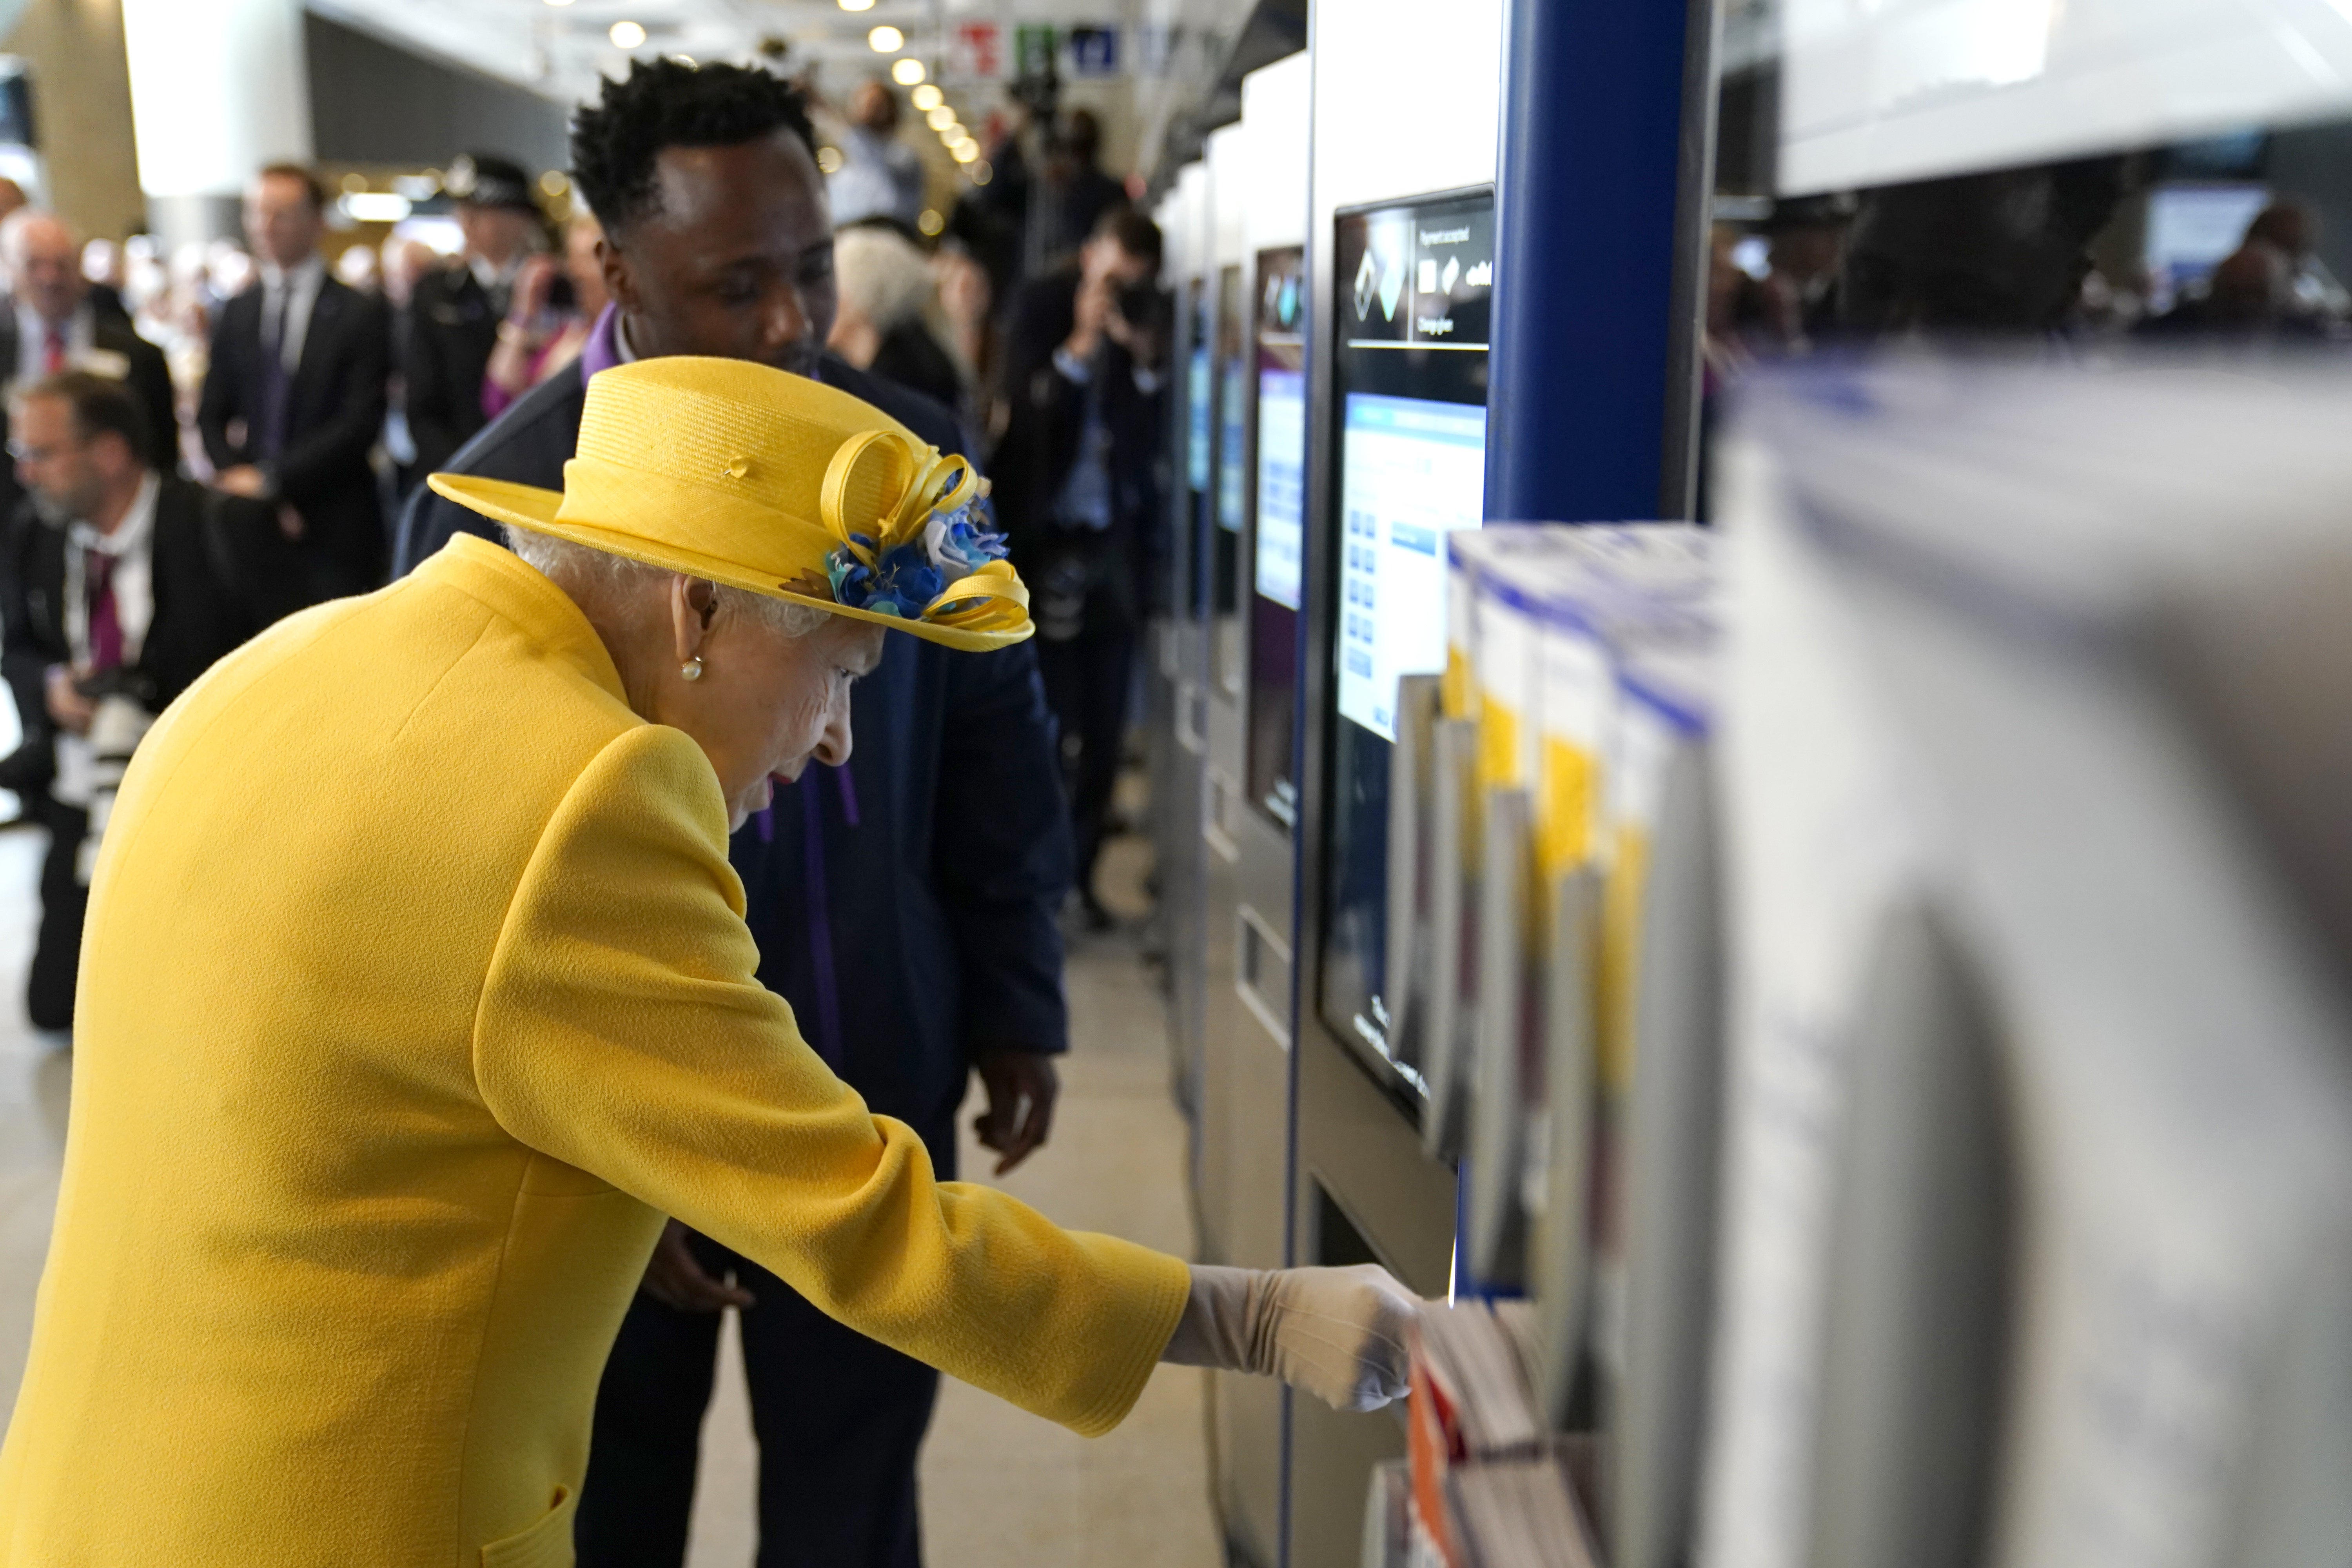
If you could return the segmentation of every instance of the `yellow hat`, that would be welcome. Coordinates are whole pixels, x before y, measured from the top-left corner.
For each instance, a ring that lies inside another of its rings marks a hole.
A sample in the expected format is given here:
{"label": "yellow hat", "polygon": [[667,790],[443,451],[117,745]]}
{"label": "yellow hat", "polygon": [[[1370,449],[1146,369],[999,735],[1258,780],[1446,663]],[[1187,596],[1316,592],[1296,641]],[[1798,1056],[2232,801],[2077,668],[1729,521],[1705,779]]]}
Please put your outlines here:
{"label": "yellow hat", "polygon": [[1032,636],[1027,593],[977,505],[986,488],[962,457],[943,457],[871,405],[813,380],[745,361],[681,356],[649,359],[604,370],[589,379],[575,457],[565,465],[563,491],[463,475],[436,472],[428,481],[435,491],[487,517],[638,562],[898,629],[971,651],[1003,647]]}

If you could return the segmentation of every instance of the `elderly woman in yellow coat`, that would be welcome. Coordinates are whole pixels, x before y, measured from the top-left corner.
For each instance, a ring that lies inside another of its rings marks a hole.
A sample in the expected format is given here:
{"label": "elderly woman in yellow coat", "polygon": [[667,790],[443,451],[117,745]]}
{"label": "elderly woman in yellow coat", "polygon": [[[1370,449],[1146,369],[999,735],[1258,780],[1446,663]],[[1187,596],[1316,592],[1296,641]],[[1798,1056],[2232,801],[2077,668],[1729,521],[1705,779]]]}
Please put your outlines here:
{"label": "elderly woman in yellow coat", "polygon": [[856,1330],[1086,1434],[1115,1426],[1161,1358],[1270,1373],[1359,1408],[1395,1394],[1411,1299],[1376,1269],[1253,1273],[1201,1268],[1108,1237],[1066,1233],[997,1191],[937,1181],[919,1140],[867,1110],[801,1040],[787,1005],[759,984],[727,835],[810,760],[846,757],[849,683],[877,661],[886,627],[979,648],[1028,635],[1024,592],[970,510],[975,481],[866,405],[813,382],[746,363],[675,357],[595,376],[563,494],[436,475],[441,491],[508,524],[515,554],[463,535],[399,584],[296,616],[220,665],[163,717],[134,760],[106,835],[89,910],[66,1173],[26,1373],[0,1459],[0,1568],[566,1564],[600,1367],[667,1214],[757,1259]]}

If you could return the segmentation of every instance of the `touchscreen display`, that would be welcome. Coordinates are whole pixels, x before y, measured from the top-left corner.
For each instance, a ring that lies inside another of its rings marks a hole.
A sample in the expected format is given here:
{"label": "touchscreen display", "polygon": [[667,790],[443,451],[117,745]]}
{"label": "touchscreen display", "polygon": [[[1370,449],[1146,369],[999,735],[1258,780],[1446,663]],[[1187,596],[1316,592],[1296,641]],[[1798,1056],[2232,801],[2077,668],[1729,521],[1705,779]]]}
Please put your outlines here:
{"label": "touchscreen display", "polygon": [[1297,642],[1302,601],[1307,408],[1304,325],[1305,287],[1303,251],[1296,247],[1263,251],[1256,257],[1254,358],[1256,390],[1255,477],[1251,492],[1253,574],[1250,605],[1249,690],[1245,763],[1248,797],[1257,810],[1287,831],[1296,823],[1297,806],[1294,737],[1298,668]]}
{"label": "touchscreen display", "polygon": [[[1328,711],[1323,716],[1331,748],[1323,816],[1325,845],[1319,1009],[1327,1026],[1385,1063],[1389,1015],[1382,994],[1385,930],[1388,781],[1399,678],[1442,669],[1445,646],[1445,535],[1480,523],[1484,495],[1487,330],[1493,273],[1493,196],[1484,191],[1350,213],[1338,217],[1334,237],[1334,479],[1330,514],[1314,521],[1328,538],[1335,565]],[[1399,1068],[1398,1081],[1417,1089],[1419,1079]]]}

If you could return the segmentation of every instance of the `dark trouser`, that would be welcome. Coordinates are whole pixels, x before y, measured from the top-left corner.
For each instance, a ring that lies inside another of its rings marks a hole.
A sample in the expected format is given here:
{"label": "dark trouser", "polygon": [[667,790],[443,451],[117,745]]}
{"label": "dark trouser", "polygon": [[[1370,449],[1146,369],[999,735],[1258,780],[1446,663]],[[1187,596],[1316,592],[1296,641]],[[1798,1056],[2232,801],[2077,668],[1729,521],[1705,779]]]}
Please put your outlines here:
{"label": "dark trouser", "polygon": [[1137,637],[1134,624],[1126,617],[1090,612],[1084,631],[1062,643],[1038,639],[1037,655],[1047,700],[1058,725],[1066,797],[1070,803],[1079,889],[1090,900],[1094,896],[1093,879],[1118,773],[1129,693],[1130,668]]}
{"label": "dark trouser", "polygon": [[[770,1272],[705,1237],[691,1243],[706,1270],[733,1275],[758,1304],[738,1315],[760,1463],[758,1568],[920,1568],[916,1462],[935,1400],[939,1373],[828,1319]],[[714,1382],[721,1314],[680,1312],[639,1292],[624,1322],[599,1387],[590,1461],[574,1529],[579,1568],[676,1568],[685,1558],[702,1422]]]}
{"label": "dark trouser", "polygon": [[30,1024],[38,1030],[69,1029],[74,1013],[79,959],[89,894],[77,877],[77,864],[89,823],[88,813],[42,795],[25,797],[28,812],[50,830],[52,837],[40,878],[41,918],[27,984],[26,1005]]}

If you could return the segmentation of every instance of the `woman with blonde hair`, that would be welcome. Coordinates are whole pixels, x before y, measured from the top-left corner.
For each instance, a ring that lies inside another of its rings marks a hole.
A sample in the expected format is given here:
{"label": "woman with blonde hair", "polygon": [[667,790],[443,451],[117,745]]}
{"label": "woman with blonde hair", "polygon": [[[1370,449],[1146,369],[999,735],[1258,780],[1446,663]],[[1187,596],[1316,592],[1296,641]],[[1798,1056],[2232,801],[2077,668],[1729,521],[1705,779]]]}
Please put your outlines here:
{"label": "woman with blonde hair", "polygon": [[667,1214],[761,1262],[824,1311],[874,1338],[1086,1434],[1118,1424],[1158,1360],[1274,1373],[1342,1406],[1366,1408],[1399,1393],[1411,1299],[1377,1268],[1257,1272],[1197,1267],[1109,1237],[1066,1233],[997,1190],[938,1181],[919,1139],[866,1109],[802,1040],[788,1005],[761,984],[726,839],[783,779],[850,751],[847,691],[893,632],[980,650],[1030,636],[1025,591],[980,514],[977,479],[864,403],[812,381],[747,362],[667,357],[593,376],[563,491],[436,474],[436,490],[507,525],[514,553],[464,534],[394,586],[295,616],[217,666],[159,719],[127,773],[91,891],[67,1165],[28,1367],[0,1460],[0,1564],[566,1565],[599,1371]]}

